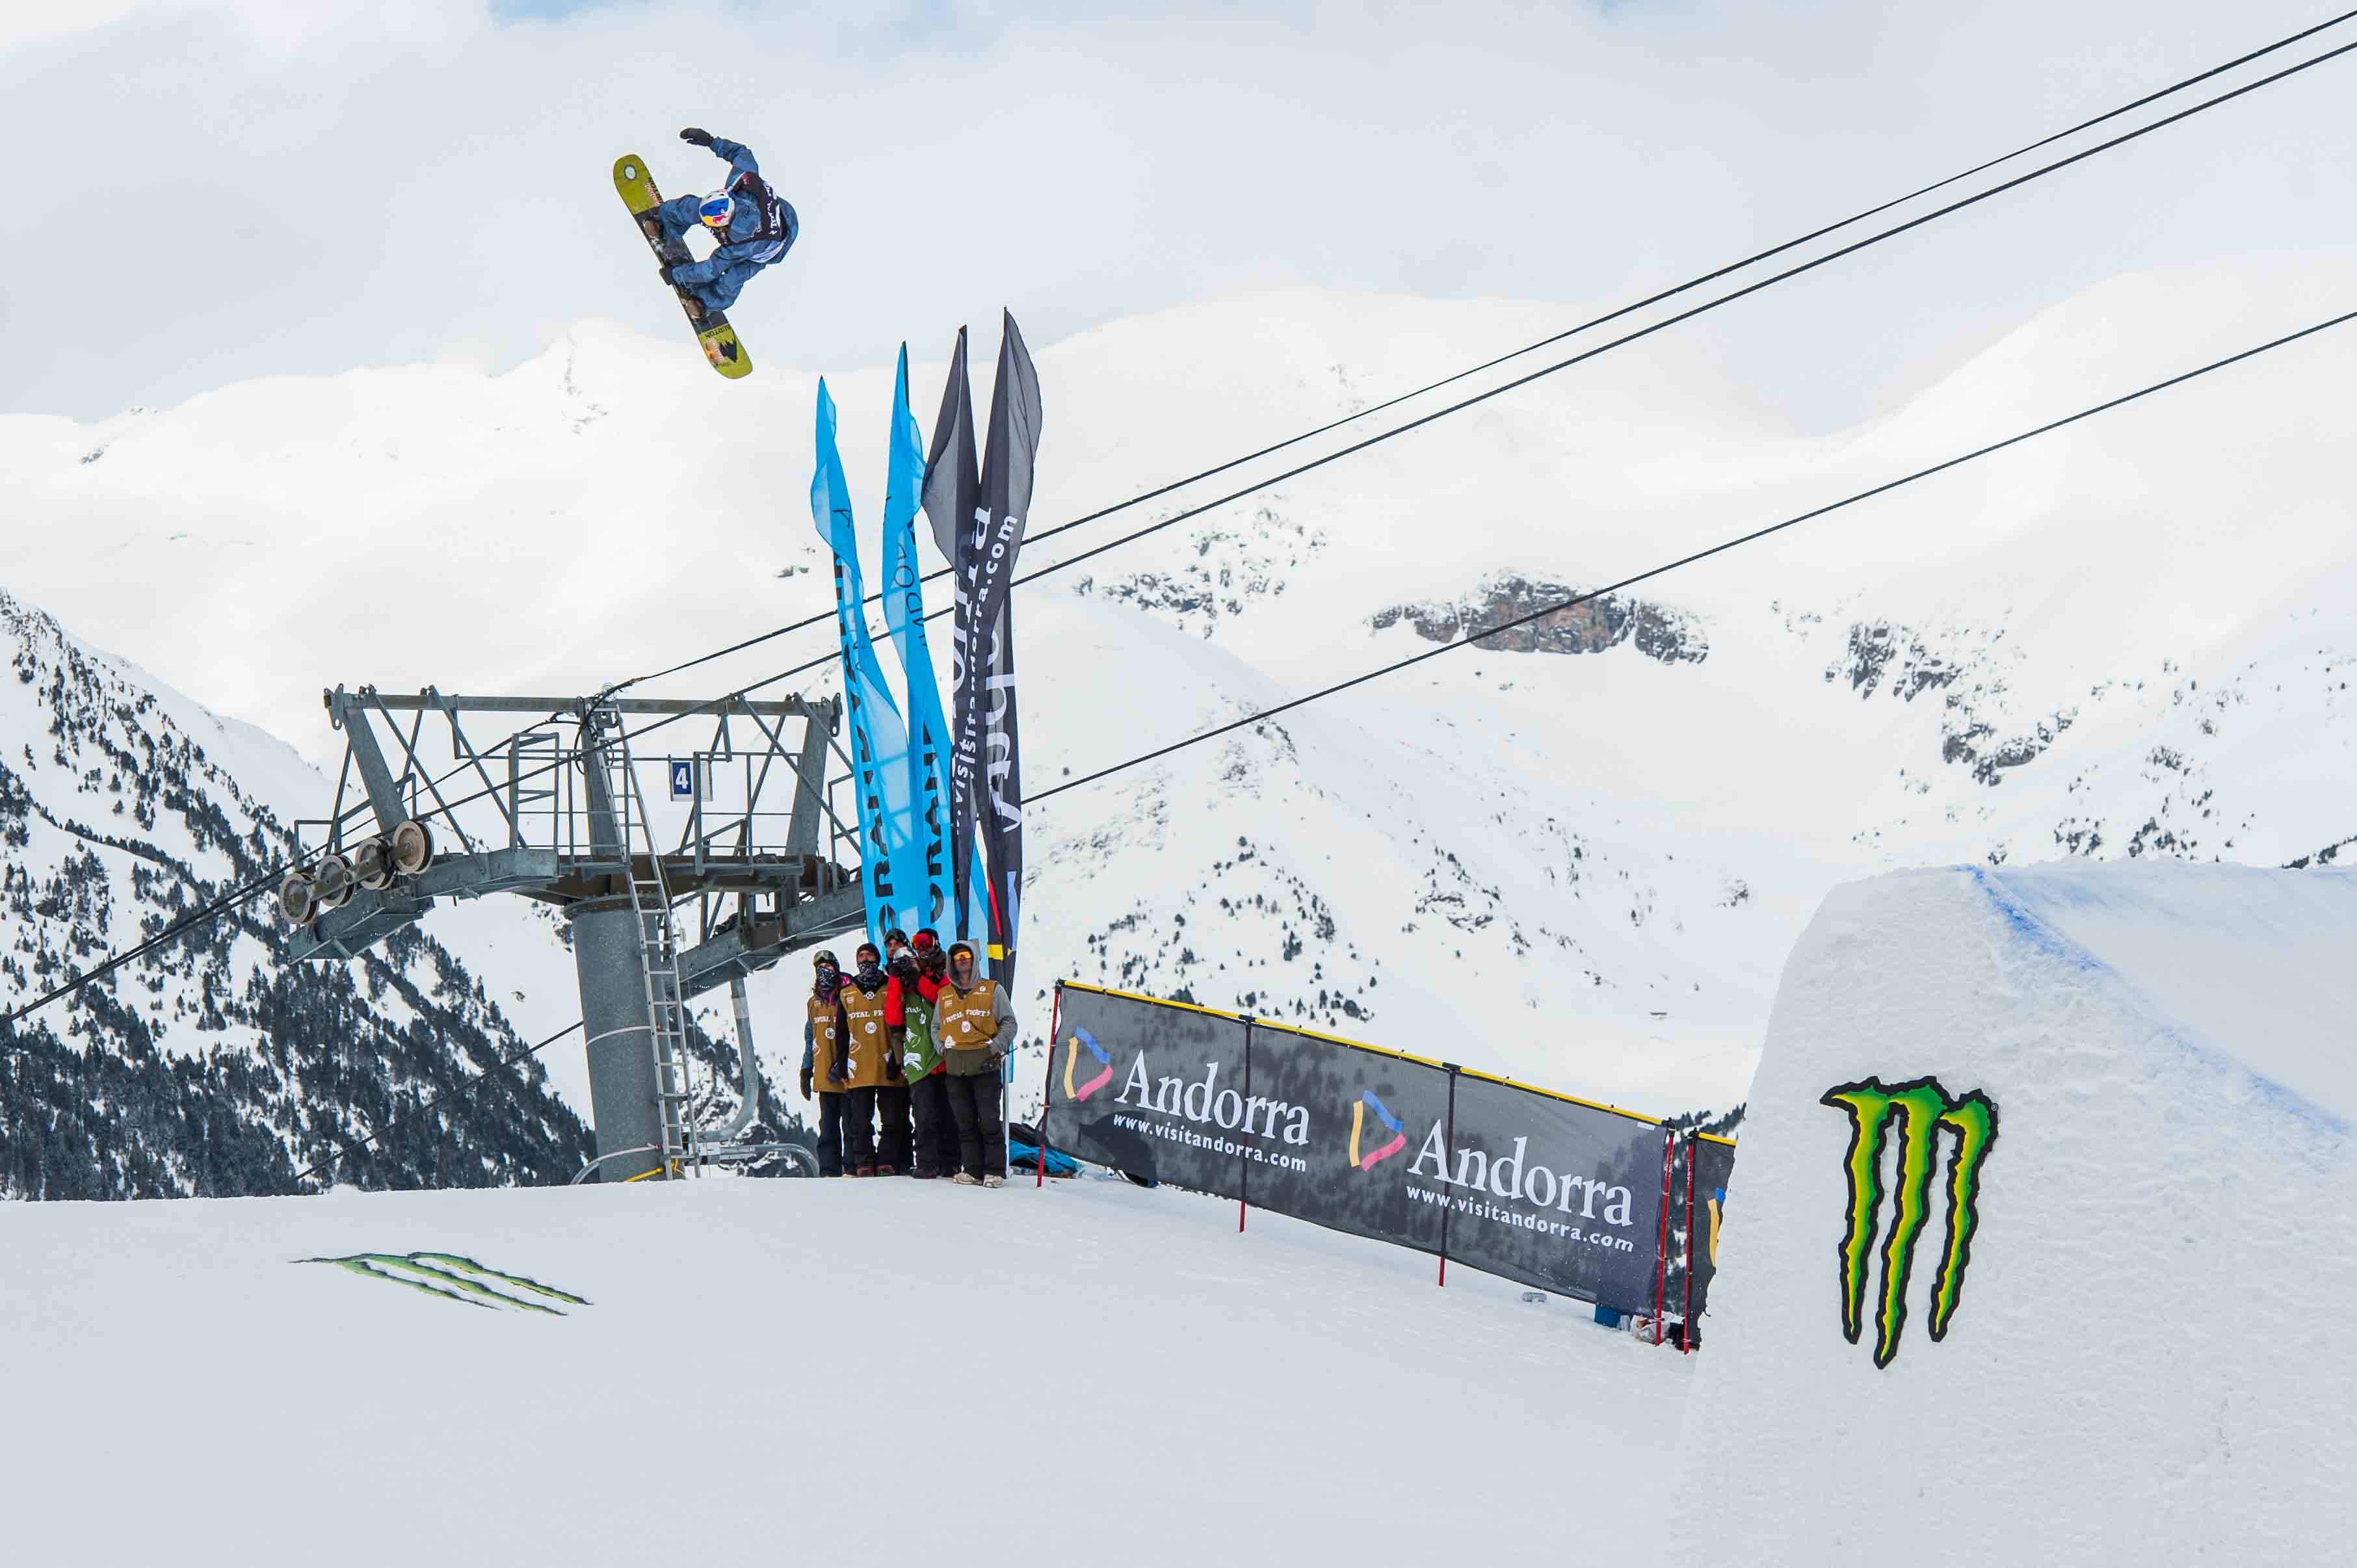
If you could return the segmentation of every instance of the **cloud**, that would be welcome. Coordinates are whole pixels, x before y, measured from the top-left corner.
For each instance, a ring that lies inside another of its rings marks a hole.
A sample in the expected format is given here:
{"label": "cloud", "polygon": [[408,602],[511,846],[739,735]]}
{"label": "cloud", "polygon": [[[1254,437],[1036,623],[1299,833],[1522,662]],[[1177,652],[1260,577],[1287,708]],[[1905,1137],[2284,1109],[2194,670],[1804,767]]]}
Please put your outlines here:
{"label": "cloud", "polygon": [[[613,156],[640,151],[671,191],[698,188],[719,166],[673,138],[689,122],[748,141],[803,216],[802,242],[736,314],[759,359],[817,369],[878,363],[904,336],[930,344],[1011,304],[1040,343],[1139,311],[1280,278],[1446,295],[1589,299],[1671,280],[2049,130],[2311,20],[2287,0],[2223,9],[2182,0],[2067,7],[2006,0],[1969,8],[1886,7],[1853,0],[1771,8],[1710,2],[1611,6],[1060,5],[439,3],[393,7],[274,0],[167,0],[93,10],[90,27],[0,24],[0,130],[34,196],[0,212],[0,409],[98,416],[259,375],[448,358],[515,363],[575,319],[612,316],[649,332],[680,330],[606,184]],[[2247,249],[2357,245],[2357,130],[2334,111],[2357,65],[2335,65],[1730,317],[1708,335],[1736,366],[1803,418],[1836,421],[1948,350],[2112,273]]]}

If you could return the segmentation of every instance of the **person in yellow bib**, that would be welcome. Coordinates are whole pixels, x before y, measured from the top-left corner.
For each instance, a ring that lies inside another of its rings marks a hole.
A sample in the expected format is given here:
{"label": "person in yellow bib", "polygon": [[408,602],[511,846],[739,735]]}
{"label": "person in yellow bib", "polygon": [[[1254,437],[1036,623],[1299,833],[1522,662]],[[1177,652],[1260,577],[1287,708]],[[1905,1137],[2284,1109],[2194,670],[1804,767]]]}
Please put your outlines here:
{"label": "person in yellow bib", "polygon": [[960,1185],[1003,1187],[1005,1151],[1001,1132],[1000,1067],[1013,1043],[1018,1024],[1001,986],[994,980],[976,975],[974,948],[962,940],[949,950],[948,979],[936,998],[933,1036],[943,1060],[948,1097],[960,1144],[961,1169],[953,1179]]}
{"label": "person in yellow bib", "polygon": [[[862,943],[856,951],[856,970],[839,992],[848,1047],[847,1160],[856,1176],[892,1176],[909,1167],[908,1093],[900,1066],[904,1033],[898,996],[880,965],[880,954],[875,944]],[[879,1112],[883,1135],[880,1149],[875,1138]]]}
{"label": "person in yellow bib", "polygon": [[818,1156],[820,1176],[834,1177],[845,1175],[845,1112],[850,1087],[848,1036],[842,994],[848,984],[832,951],[822,950],[814,956],[814,984],[806,1004],[805,1051],[800,1072],[800,1086],[805,1098],[815,1098],[820,1107]]}

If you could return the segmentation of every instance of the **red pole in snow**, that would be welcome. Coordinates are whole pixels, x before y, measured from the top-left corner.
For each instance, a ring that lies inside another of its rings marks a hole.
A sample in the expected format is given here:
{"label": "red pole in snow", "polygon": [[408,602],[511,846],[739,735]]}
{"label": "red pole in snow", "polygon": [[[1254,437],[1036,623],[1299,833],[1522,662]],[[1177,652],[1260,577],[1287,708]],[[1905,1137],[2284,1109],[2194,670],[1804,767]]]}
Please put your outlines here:
{"label": "red pole in snow", "polygon": [[1053,1093],[1062,981],[1059,980],[1056,985],[1051,1002],[1051,1016],[1041,1112],[1041,1122],[1037,1130],[1038,1143],[1035,1152],[1035,1190],[1043,1187],[1047,1140],[1047,1112]]}
{"label": "red pole in snow", "polygon": [[1673,1177],[1672,1169],[1674,1135],[1665,1130],[1663,1178],[1660,1208],[1659,1234],[1657,1240],[1656,1304],[1653,1315],[1653,1343],[1657,1348],[1663,1341],[1663,1316],[1665,1310],[1665,1285],[1669,1218]]}
{"label": "red pole in snow", "polygon": [[1693,1259],[1697,1240],[1695,1229],[1694,1191],[1696,1136],[1690,1132],[1686,1136],[1685,1192],[1685,1250],[1682,1315],[1682,1352],[1690,1354],[1695,1347],[1695,1327],[1692,1307],[1692,1288]]}

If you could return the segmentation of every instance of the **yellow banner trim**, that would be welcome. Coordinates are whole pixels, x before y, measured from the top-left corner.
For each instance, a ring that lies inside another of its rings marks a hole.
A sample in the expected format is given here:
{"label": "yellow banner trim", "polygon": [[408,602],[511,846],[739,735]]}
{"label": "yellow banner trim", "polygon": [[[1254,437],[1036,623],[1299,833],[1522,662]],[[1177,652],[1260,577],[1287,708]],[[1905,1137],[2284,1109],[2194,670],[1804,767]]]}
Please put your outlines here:
{"label": "yellow banner trim", "polygon": [[[1157,1006],[1192,1012],[1240,1023],[1249,1021],[1257,1027],[1297,1035],[1446,1070],[1447,1063],[1432,1058],[1245,1015],[1094,985],[1064,979],[1058,986]],[[1459,1074],[1658,1126],[1663,1124],[1663,1118],[1459,1066]],[[1699,1133],[1695,1136],[1731,1147],[1737,1146],[1737,1140],[1717,1134]]]}

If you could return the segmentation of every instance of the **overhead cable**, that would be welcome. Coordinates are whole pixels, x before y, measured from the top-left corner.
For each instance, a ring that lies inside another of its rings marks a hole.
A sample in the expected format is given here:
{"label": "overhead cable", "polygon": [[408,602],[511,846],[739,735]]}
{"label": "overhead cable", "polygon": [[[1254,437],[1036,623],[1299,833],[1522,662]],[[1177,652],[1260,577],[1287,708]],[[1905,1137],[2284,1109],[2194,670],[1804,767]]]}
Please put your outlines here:
{"label": "overhead cable", "polygon": [[[1032,535],[1027,542],[1034,543],[1146,503],[1369,417],[1725,277],[2106,123],[2356,18],[2357,10],[2345,12],[1952,175],[1627,304],[1555,333],[1377,403]],[[630,678],[606,689],[607,694],[683,671],[835,618],[832,610],[784,625],[660,670]],[[1265,489],[1319,465],[1310,463],[1157,524],[1160,528]],[[952,568],[945,566],[920,576],[920,584],[946,577]],[[882,602],[885,590],[865,598],[862,606]]]}
{"label": "overhead cable", "polygon": [[[2354,41],[1896,225],[1461,400],[1259,481],[1012,578],[1010,587],[1027,585],[1288,479],[1314,470],[1588,360],[2055,172],[2357,48]],[[770,675],[733,694],[743,695],[832,663],[837,656],[830,652]],[[815,625],[832,616],[809,618],[705,657],[714,659],[777,635]],[[953,612],[953,605],[929,611],[921,619],[931,622]],[[704,661],[699,659],[658,673],[668,674]],[[923,580],[947,575],[938,571]]]}
{"label": "overhead cable", "polygon": [[1467,635],[1461,640],[1438,646],[1039,791],[1027,793],[1022,803],[1028,808],[1055,796],[1260,723],[1405,669],[1483,642],[1500,635],[1942,473],[2357,319],[2357,310],[2328,319],[1863,490],[1587,592],[1569,596]]}
{"label": "overhead cable", "polygon": [[[1594,358],[1890,239],[2093,157],[2356,50],[2357,42],[2337,47],[2093,145],[1775,274],[1584,351],[1393,427],[1216,499],[1180,511],[1160,521],[1012,579],[1012,586],[1032,582],[1276,484],[1340,460]],[[214,918],[231,904],[250,897],[270,879],[247,886],[155,937],[108,959],[102,964],[7,1015],[11,1023],[175,937],[203,919]],[[834,655],[826,655],[791,667],[677,714],[666,715],[600,745],[624,744],[694,714],[716,711],[723,705],[833,660]],[[694,666],[787,633],[821,623],[832,616],[810,618],[748,640],[652,674],[634,678],[606,689],[605,694]],[[578,753],[565,753],[514,777],[511,784],[536,778],[570,765]],[[456,800],[438,811],[417,813],[423,819],[449,814],[457,808],[500,792],[487,787]],[[2241,59],[2250,59],[2345,20],[2357,14],[2350,12]],[[2190,82],[2205,80],[2240,61],[2234,61],[2187,80]],[[1042,539],[1088,520],[1083,518],[1038,536]],[[925,616],[926,620],[937,619],[952,611],[946,606]],[[2147,102],[2178,90],[2172,86],[2138,102]],[[1572,328],[1549,342],[1582,330],[1584,327]],[[939,570],[923,579],[929,581],[947,574]],[[2097,123],[2133,105],[2097,118]],[[1056,793],[1072,785],[1066,784],[1046,793]]]}

